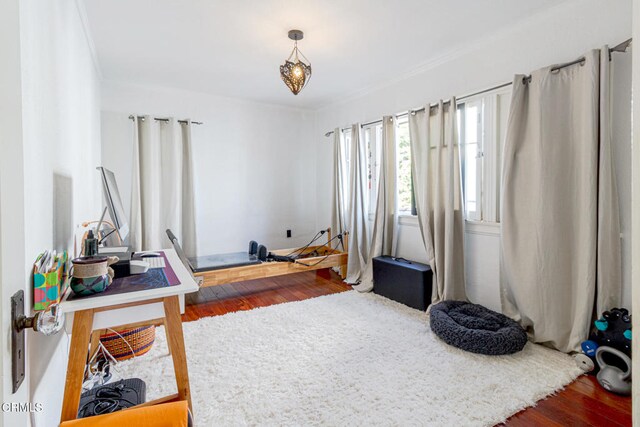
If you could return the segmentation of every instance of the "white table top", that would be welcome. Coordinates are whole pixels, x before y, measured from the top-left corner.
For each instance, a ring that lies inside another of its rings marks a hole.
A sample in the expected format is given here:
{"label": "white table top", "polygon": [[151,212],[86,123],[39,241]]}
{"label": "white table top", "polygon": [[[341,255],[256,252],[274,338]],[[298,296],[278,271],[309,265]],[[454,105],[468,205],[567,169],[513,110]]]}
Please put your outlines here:
{"label": "white table top", "polygon": [[94,297],[69,301],[66,300],[72,292],[69,288],[60,304],[60,310],[64,313],[70,313],[82,310],[92,309],[143,301],[171,296],[181,295],[198,291],[199,287],[190,273],[181,261],[174,249],[162,249],[166,256],[180,283],[177,285],[154,289],[131,292],[102,296],[98,295]]}

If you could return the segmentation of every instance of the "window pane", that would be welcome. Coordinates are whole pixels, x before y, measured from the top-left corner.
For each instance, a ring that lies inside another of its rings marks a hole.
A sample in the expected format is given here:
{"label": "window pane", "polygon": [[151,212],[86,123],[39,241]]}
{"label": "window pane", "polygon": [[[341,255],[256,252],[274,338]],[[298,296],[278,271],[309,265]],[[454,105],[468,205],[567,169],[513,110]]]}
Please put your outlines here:
{"label": "window pane", "polygon": [[367,150],[368,185],[369,203],[369,214],[374,215],[377,204],[377,200],[378,184],[380,171],[381,149],[381,125],[376,125],[366,128],[364,131]]}
{"label": "window pane", "polygon": [[375,170],[374,181],[376,184],[375,192],[377,193],[378,189],[377,190],[377,185],[380,173],[381,164],[382,146],[382,125],[377,125],[375,128],[376,139],[375,150]]}
{"label": "window pane", "polygon": [[366,166],[367,174],[366,191],[369,198],[368,203],[368,213],[371,214],[375,211],[375,198],[374,189],[376,185],[375,182],[375,140],[374,130],[369,127],[362,130],[363,132],[366,149]]}
{"label": "window pane", "polygon": [[343,147],[344,161],[344,169],[343,192],[344,198],[343,202],[343,206],[348,209],[350,197],[349,185],[350,177],[350,166],[351,144],[351,129],[343,132],[344,143]]}
{"label": "window pane", "polygon": [[482,163],[483,113],[483,100],[466,102],[458,107],[458,118],[459,140],[462,152],[463,184],[463,192],[465,211],[465,218],[472,220],[482,220],[481,210]]}
{"label": "window pane", "polygon": [[351,145],[351,132],[352,131],[348,130],[343,133],[344,139],[344,155],[346,166],[346,175],[349,176],[350,165]]}
{"label": "window pane", "polygon": [[476,211],[476,202],[477,198],[476,191],[477,185],[476,180],[477,174],[475,157],[476,159],[477,148],[477,144],[465,144],[464,146],[466,163],[465,166],[465,180],[464,185],[466,214],[472,213]]}
{"label": "window pane", "polygon": [[411,158],[409,132],[408,121],[404,120],[398,123],[397,134],[397,153],[396,151],[398,165],[397,172],[398,198],[398,207],[399,211],[405,214],[411,214],[412,208],[412,194],[411,171]]}
{"label": "window pane", "polygon": [[502,90],[458,104],[457,111],[460,151],[465,218],[469,220],[493,222],[500,222],[500,182],[503,146],[507,127],[509,107],[511,95],[510,91]]}
{"label": "window pane", "polygon": [[372,135],[372,130],[373,129],[369,128],[364,129],[364,134],[367,156],[367,188],[370,194],[373,187],[374,160],[373,146]]}
{"label": "window pane", "polygon": [[478,137],[478,106],[470,106],[466,108],[465,115],[466,132],[465,133],[465,144],[474,144],[478,142],[477,135]]}

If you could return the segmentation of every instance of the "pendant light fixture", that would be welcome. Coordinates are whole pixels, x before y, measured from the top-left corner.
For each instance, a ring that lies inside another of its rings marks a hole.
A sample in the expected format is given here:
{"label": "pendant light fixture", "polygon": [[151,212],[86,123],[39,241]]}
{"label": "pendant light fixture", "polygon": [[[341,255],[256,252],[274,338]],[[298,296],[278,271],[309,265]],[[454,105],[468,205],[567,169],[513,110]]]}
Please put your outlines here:
{"label": "pendant light fixture", "polygon": [[312,71],[310,62],[299,50],[297,46],[298,40],[302,40],[304,35],[302,31],[298,30],[290,30],[288,33],[288,37],[294,41],[294,47],[290,55],[283,65],[280,66],[280,72],[281,78],[294,95],[297,95],[307,84],[311,77]]}

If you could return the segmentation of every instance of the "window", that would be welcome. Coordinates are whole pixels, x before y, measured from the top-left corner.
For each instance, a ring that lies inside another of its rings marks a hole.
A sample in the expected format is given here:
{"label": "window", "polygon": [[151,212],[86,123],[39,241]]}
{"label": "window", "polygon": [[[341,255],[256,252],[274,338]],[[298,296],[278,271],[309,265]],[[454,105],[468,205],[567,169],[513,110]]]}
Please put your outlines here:
{"label": "window", "polygon": [[[489,222],[495,223],[499,222],[501,158],[506,130],[510,99],[510,90],[504,88],[467,99],[457,104],[457,115],[465,217],[467,221]],[[399,215],[417,215],[412,178],[411,155],[408,120],[406,116],[398,119],[396,124],[397,198]],[[365,201],[367,205],[369,220],[373,220],[376,207],[382,144],[382,125],[378,123],[363,128],[362,136],[366,149],[366,187],[368,194]],[[350,165],[351,129],[343,131],[346,169],[347,177],[344,184],[348,187]]]}
{"label": "window", "polygon": [[462,183],[464,196],[465,218],[478,221],[482,219],[481,214],[482,184],[482,159],[484,143],[483,123],[484,113],[483,109],[484,105],[483,99],[464,103],[458,105],[457,112],[458,133],[461,150],[460,156],[461,160],[462,178]]}
{"label": "window", "polygon": [[343,145],[345,164],[346,162],[346,170],[345,170],[347,178],[348,179],[350,167],[351,144],[351,129],[348,129],[343,131],[343,139],[344,145]]}
{"label": "window", "polygon": [[367,148],[367,189],[369,197],[368,204],[368,211],[369,217],[372,221],[375,212],[377,201],[378,182],[380,166],[382,146],[381,142],[382,134],[382,128],[381,124],[374,125],[365,127],[363,131],[365,143]]}
{"label": "window", "polygon": [[[408,122],[407,118],[405,117],[398,120],[396,131],[396,148],[398,199],[398,210],[401,215],[416,215],[415,201],[413,195],[413,191],[410,144]],[[367,187],[369,195],[369,219],[372,220],[374,216],[377,203],[378,180],[379,176],[382,146],[382,124],[376,124],[363,129],[363,135],[367,149]]]}
{"label": "window", "polygon": [[457,113],[461,163],[465,218],[470,221],[499,222],[501,155],[503,145],[510,99],[510,91],[502,89],[466,100],[458,104]]}
{"label": "window", "polygon": [[417,215],[413,189],[411,159],[411,155],[408,118],[404,117],[398,120],[396,131],[396,150],[397,172],[398,202],[398,209],[400,214],[409,215]]}
{"label": "window", "polygon": [[342,183],[343,195],[344,196],[343,205],[345,208],[345,215],[347,215],[347,212],[350,201],[349,183],[350,177],[350,166],[351,144],[351,129],[347,129],[342,131],[343,139],[342,151],[344,163],[343,164],[343,172],[344,174]]}

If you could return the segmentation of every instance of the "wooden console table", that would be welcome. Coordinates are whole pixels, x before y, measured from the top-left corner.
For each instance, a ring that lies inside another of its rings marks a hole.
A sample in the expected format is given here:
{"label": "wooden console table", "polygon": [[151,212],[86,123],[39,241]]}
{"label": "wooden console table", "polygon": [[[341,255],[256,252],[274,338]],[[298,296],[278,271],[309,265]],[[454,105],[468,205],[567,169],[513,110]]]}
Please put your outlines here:
{"label": "wooden console table", "polygon": [[173,249],[164,249],[165,254],[180,283],[177,285],[155,289],[67,301],[68,293],[60,304],[60,308],[66,315],[67,324],[73,324],[60,422],[77,419],[84,375],[92,332],[96,330],[152,321],[159,321],[165,324],[169,349],[172,357],[178,393],[143,404],[150,405],[175,400],[186,400],[192,410],[187,362],[184,343],[179,296],[198,291],[198,286]]}

